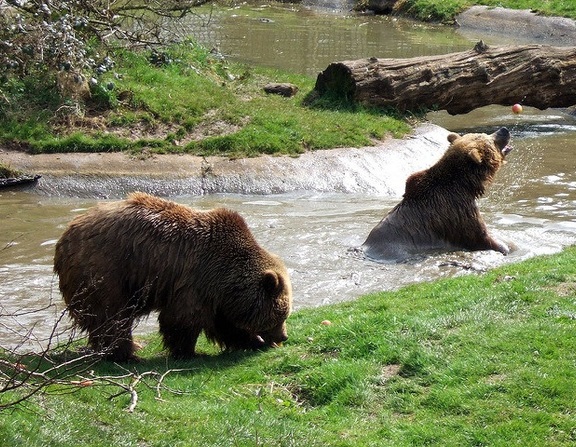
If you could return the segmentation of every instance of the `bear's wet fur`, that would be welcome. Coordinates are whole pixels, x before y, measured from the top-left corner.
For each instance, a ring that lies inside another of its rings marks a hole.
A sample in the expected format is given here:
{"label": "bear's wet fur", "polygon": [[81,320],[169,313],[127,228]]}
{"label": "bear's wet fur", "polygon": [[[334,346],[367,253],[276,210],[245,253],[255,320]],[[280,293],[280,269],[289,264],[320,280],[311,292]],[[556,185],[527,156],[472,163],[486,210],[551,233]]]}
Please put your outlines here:
{"label": "bear's wet fur", "polygon": [[196,342],[201,332],[223,349],[252,349],[279,344],[287,339],[286,322],[292,307],[292,290],[288,273],[282,260],[259,246],[242,217],[236,212],[222,208],[202,211],[143,193],[132,193],[126,200],[99,204],[71,221],[55,247],[54,270],[59,275],[59,286],[70,314],[77,326],[88,333],[88,343],[94,350],[110,360],[121,361],[136,359],[131,331],[135,321],[153,311],[159,311],[159,325],[165,346],[173,358],[189,358],[195,355]]}
{"label": "bear's wet fur", "polygon": [[407,179],[403,199],[373,229],[362,246],[362,250],[369,258],[379,261],[401,261],[417,255],[429,252],[462,250],[494,250],[508,255],[510,249],[505,244],[490,237],[475,200],[484,194],[486,186],[492,182],[495,174],[505,161],[505,157],[512,148],[508,145],[511,133],[504,127],[492,134],[472,133],[461,136],[454,133],[448,135],[449,147],[440,159],[430,168],[413,174]]}

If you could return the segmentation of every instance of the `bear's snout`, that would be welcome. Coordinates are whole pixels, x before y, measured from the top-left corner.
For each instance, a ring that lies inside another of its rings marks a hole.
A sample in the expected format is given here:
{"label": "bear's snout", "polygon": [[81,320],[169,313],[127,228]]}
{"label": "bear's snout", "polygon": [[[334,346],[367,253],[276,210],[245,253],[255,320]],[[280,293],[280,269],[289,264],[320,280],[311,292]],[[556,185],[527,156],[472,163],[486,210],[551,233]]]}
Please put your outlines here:
{"label": "bear's snout", "polygon": [[497,146],[504,154],[504,155],[511,151],[506,149],[508,144],[510,140],[510,133],[508,129],[504,127],[502,127],[492,135],[494,141]]}
{"label": "bear's snout", "polygon": [[262,333],[256,336],[256,340],[260,343],[261,346],[266,346],[277,347],[279,346],[288,339],[287,330],[285,322],[276,327],[268,331]]}

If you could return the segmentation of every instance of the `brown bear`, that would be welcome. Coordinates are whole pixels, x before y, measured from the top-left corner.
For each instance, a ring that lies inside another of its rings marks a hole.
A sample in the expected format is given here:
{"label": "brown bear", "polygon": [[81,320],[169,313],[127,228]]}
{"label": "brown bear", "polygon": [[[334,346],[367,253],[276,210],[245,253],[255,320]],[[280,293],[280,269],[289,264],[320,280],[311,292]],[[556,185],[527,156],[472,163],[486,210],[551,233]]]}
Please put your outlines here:
{"label": "brown bear", "polygon": [[279,344],[287,339],[286,322],[292,308],[292,290],[288,273],[282,260],[259,246],[242,217],[236,212],[222,208],[206,211],[201,211],[143,193],[132,193],[126,200],[98,205],[72,220],[55,247],[54,271],[59,275],[59,286],[70,313],[77,326],[88,333],[88,344],[97,352],[114,361],[136,360],[131,333],[135,319],[159,310],[158,320],[164,344],[174,358],[189,358],[194,356],[196,343],[201,332],[223,349],[252,349]]}
{"label": "brown bear", "polygon": [[381,261],[400,261],[419,254],[436,251],[471,250],[494,250],[508,255],[510,249],[503,243],[495,240],[489,235],[476,203],[476,199],[482,196],[511,149],[508,145],[511,133],[504,127],[490,135],[479,133],[466,134],[462,136],[451,132],[448,137],[450,145],[438,162],[428,169],[412,174],[406,181],[405,191],[402,201],[391,210],[370,233],[362,246],[362,250],[371,259]]}

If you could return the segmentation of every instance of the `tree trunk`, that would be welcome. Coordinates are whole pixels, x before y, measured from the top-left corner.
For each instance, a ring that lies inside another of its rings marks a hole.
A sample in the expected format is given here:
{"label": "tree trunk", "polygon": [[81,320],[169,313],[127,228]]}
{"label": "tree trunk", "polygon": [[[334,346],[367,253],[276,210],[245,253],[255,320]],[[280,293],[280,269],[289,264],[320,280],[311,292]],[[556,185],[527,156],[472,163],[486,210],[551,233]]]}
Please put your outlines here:
{"label": "tree trunk", "polygon": [[404,59],[383,59],[373,58],[332,63],[318,75],[315,90],[320,94],[334,94],[362,104],[380,107],[392,107],[402,111],[444,110],[453,115],[466,113],[476,108],[490,104],[509,105],[516,103],[537,108],[542,110],[551,107],[567,107],[576,104],[576,48],[536,45],[490,48],[482,42],[478,42],[473,50],[452,54]]}

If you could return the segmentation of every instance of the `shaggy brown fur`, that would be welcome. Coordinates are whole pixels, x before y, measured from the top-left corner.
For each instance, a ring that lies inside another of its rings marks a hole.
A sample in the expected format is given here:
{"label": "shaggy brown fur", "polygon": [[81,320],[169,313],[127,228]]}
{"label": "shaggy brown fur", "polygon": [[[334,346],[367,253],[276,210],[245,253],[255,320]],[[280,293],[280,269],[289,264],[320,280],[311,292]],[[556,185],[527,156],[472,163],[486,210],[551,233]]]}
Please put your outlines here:
{"label": "shaggy brown fur", "polygon": [[484,194],[486,186],[492,181],[495,174],[504,162],[505,155],[512,149],[508,145],[510,137],[509,131],[504,127],[491,135],[481,134],[468,134],[461,136],[453,133],[448,136],[450,146],[438,162],[429,169],[412,174],[407,180],[403,199],[371,232],[362,247],[367,256],[376,260],[402,260],[417,254],[433,251],[448,251],[461,249],[472,250],[495,250],[505,254],[509,253],[509,248],[489,235],[475,200]]}
{"label": "shaggy brown fur", "polygon": [[134,358],[132,328],[136,319],[153,311],[159,311],[159,324],[165,345],[175,359],[194,356],[196,342],[201,332],[224,349],[241,349],[275,345],[287,339],[285,322],[291,310],[292,294],[289,276],[282,261],[259,246],[241,216],[235,212],[224,209],[200,211],[143,193],[135,193],[123,201],[101,204],[74,219],[56,245],[54,269],[59,276],[60,289],[74,321],[83,330],[87,331],[92,349],[117,362]]}

